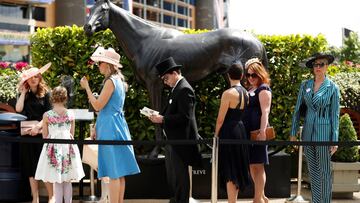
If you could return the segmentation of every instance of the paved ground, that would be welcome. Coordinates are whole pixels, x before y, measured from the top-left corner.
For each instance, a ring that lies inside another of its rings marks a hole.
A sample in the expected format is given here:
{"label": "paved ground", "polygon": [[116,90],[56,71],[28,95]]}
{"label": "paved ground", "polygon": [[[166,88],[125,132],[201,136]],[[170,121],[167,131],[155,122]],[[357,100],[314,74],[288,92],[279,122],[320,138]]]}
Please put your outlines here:
{"label": "paved ground", "polygon": [[[142,199],[133,199],[129,200],[125,200],[125,203],[168,203],[169,201],[170,200],[162,199],[152,199],[148,200]],[[360,192],[356,192],[358,193],[353,193],[353,197],[350,199],[333,199],[332,203],[359,203],[360,201]],[[302,187],[301,192],[301,196],[306,200],[310,200],[310,194],[309,190],[306,186],[306,185]],[[289,198],[270,198],[270,203],[283,203]],[[191,203],[211,203],[211,200],[201,200],[197,199],[190,202]],[[292,194],[296,194],[297,190],[297,184],[292,182],[291,186]],[[252,199],[240,199],[236,202],[247,203],[252,203]],[[84,203],[85,201],[74,200],[73,203]],[[216,202],[221,203],[227,203],[227,201],[225,200],[219,200]],[[46,202],[46,198],[41,198],[41,203],[45,203]],[[25,202],[23,203],[27,203],[29,202]],[[106,202],[102,202],[100,203],[104,203]],[[74,193],[76,192],[75,190]]]}

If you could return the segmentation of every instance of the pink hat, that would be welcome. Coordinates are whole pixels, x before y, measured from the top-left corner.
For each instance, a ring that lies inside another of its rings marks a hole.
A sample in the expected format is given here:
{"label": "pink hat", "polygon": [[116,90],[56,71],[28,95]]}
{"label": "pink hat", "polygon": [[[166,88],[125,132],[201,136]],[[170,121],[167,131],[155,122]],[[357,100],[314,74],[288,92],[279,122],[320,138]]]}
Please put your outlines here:
{"label": "pink hat", "polygon": [[44,73],[44,72],[50,68],[51,64],[51,62],[48,63],[39,69],[35,67],[33,67],[29,69],[26,70],[20,74],[21,82],[20,80],[20,85],[22,84],[30,78],[36,75]]}
{"label": "pink hat", "polygon": [[94,52],[90,58],[94,61],[96,62],[100,62],[98,61],[109,63],[115,65],[115,67],[120,68],[124,67],[119,63],[120,59],[120,55],[118,53],[117,54],[113,48],[110,48],[106,49],[103,47],[98,47],[95,52]]}

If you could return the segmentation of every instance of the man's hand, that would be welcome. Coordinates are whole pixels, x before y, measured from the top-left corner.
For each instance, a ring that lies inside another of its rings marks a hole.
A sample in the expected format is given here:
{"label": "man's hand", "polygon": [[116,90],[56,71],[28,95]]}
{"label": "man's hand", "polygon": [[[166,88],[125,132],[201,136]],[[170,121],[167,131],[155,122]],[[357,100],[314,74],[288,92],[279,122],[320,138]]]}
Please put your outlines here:
{"label": "man's hand", "polygon": [[152,115],[148,117],[153,123],[155,123],[159,124],[163,123],[163,116],[161,115]]}

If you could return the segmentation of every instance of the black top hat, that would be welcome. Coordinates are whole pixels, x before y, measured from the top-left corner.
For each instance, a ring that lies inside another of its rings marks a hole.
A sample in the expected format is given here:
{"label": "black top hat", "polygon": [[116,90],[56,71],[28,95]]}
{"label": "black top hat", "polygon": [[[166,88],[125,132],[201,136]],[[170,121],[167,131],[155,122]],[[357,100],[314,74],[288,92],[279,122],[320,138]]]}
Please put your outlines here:
{"label": "black top hat", "polygon": [[320,59],[325,59],[323,58],[327,59],[329,65],[330,64],[334,61],[334,56],[330,55],[331,54],[320,53],[316,53],[311,56],[311,57],[306,60],[307,61],[306,63],[306,67],[311,68],[313,68],[313,64],[315,60]]}
{"label": "black top hat", "polygon": [[180,69],[182,66],[175,63],[174,59],[171,57],[169,57],[156,65],[156,68],[158,72],[158,75],[161,77],[167,73],[174,70]]}

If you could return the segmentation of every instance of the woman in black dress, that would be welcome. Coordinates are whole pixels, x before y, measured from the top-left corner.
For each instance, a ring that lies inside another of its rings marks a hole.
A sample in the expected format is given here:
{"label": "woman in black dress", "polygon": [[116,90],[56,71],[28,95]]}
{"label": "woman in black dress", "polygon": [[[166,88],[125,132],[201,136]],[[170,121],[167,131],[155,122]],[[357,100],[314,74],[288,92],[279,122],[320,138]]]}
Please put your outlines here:
{"label": "woman in black dress", "polygon": [[[215,136],[218,136],[220,140],[229,139],[247,140],[247,135],[242,119],[244,110],[247,108],[248,98],[247,92],[240,82],[243,75],[243,67],[239,64],[233,64],[228,71],[228,75],[231,87],[223,92],[216,123]],[[219,152],[219,167],[220,185],[226,188],[228,198],[228,202],[234,203],[236,202],[239,190],[243,190],[250,184],[249,169],[248,149],[247,145],[220,145]]]}
{"label": "woman in black dress", "polygon": [[[269,75],[259,59],[253,58],[247,61],[245,65],[246,75],[247,79],[249,96],[249,105],[246,111],[244,122],[249,135],[252,130],[261,130],[257,137],[257,140],[266,140],[265,130],[268,125],[268,119],[271,103],[271,92]],[[267,145],[251,145],[249,149],[250,163],[250,171],[254,186],[255,191],[254,196],[254,203],[266,203],[269,201],[264,192],[266,177],[264,165],[269,163],[268,158]]]}
{"label": "woman in black dress", "polygon": [[[49,91],[47,86],[41,75],[44,72],[52,65],[50,63],[40,69],[32,67],[21,74],[21,80],[19,86],[20,95],[16,104],[16,111],[28,117],[27,120],[35,120],[40,122],[35,125],[29,130],[25,136],[35,139],[42,139],[41,131],[43,114],[51,108]],[[24,177],[29,178],[30,185],[33,199],[31,203],[38,203],[39,201],[38,181],[34,179],[38,161],[42,148],[42,144],[32,143],[22,143],[20,146],[20,159],[22,173]],[[49,198],[49,202],[54,202],[53,195],[53,187],[51,183],[45,183]]]}

